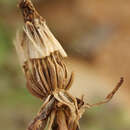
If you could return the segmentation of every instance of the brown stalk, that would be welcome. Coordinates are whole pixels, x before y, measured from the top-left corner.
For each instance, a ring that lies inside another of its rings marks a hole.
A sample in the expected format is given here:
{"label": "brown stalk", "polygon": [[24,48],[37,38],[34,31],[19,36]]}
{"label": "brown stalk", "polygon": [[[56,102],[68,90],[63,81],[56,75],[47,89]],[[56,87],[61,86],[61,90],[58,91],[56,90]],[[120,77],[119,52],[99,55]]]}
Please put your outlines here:
{"label": "brown stalk", "polygon": [[68,72],[67,67],[64,62],[64,58],[68,56],[67,55],[64,50],[59,43],[55,38],[47,26],[45,21],[38,13],[32,4],[31,0],[20,0],[19,7],[22,13],[24,21],[24,29],[21,34],[20,32],[17,36],[15,44],[25,74],[27,82],[27,87],[31,93],[35,96],[39,98],[43,101],[43,104],[36,116],[28,126],[27,130],[79,130],[79,120],[84,112],[86,108],[88,108],[106,103],[110,101],[119,88],[123,82],[123,77],[120,81],[110,94],[106,98],[104,101],[95,104],[89,105],[91,104],[86,104],[83,100],[83,98],[79,99],[71,95],[68,91],[71,87],[73,82],[74,76],[72,72],[70,76]]}

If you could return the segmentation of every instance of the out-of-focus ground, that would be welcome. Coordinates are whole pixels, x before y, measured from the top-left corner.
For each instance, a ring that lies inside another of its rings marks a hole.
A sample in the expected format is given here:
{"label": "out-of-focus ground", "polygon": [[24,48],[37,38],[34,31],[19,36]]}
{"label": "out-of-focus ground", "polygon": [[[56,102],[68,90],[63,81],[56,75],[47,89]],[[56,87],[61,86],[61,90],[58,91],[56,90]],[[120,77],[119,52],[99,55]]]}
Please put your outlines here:
{"label": "out-of-focus ground", "polygon": [[[130,130],[130,81],[130,72],[129,68],[130,64],[130,6],[130,0],[103,0],[101,1],[95,0],[35,0],[35,4],[42,16],[46,18],[48,24],[52,31],[62,44],[70,57],[65,61],[69,67],[69,70],[73,70],[75,73],[75,80],[71,92],[74,95],[80,97],[83,93],[85,96],[85,101],[89,103],[93,103],[101,100],[109,93],[122,76],[126,79],[123,85],[110,103],[87,110],[81,121],[81,130]],[[26,83],[25,84],[24,76],[20,68],[16,53],[12,43],[15,36],[16,29],[22,25],[22,21],[19,10],[16,7],[17,0],[0,0],[0,118],[0,129],[7,130],[24,130],[29,122],[37,112],[42,102],[29,94],[25,87]]]}

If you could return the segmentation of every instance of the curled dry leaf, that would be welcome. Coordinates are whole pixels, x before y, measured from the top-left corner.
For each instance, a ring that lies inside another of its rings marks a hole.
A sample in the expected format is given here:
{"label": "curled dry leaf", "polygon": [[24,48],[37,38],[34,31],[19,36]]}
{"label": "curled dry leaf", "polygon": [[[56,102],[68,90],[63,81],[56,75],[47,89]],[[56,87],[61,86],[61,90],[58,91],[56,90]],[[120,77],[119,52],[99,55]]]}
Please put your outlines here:
{"label": "curled dry leaf", "polygon": [[84,103],[83,99],[79,99],[69,94],[68,91],[72,84],[74,78],[74,74],[69,75],[67,68],[64,62],[64,58],[68,57],[66,53],[58,41],[53,35],[46,24],[46,21],[38,13],[32,4],[31,0],[20,0],[19,7],[22,13],[24,20],[24,24],[23,31],[17,33],[15,44],[16,49],[19,56],[20,62],[25,74],[27,82],[27,87],[30,92],[35,96],[39,98],[44,102],[40,110],[32,121],[29,125],[27,129],[30,130],[79,130],[79,120],[84,112],[85,108],[89,108],[95,105],[99,105],[108,102],[113,96],[119,88],[123,82],[122,78],[120,82],[111,93],[107,96],[106,100],[92,105]]}

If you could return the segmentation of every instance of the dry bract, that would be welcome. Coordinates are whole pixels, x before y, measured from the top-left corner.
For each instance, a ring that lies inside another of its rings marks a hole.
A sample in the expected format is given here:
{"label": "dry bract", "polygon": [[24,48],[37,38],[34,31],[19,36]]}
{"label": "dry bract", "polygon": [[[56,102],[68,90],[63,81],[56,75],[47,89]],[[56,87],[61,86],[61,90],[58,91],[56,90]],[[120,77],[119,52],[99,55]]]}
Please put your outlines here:
{"label": "dry bract", "polygon": [[44,102],[40,110],[35,118],[33,119],[28,128],[28,130],[66,130],[79,130],[79,124],[78,122],[85,110],[85,108],[91,107],[95,105],[99,105],[107,102],[110,100],[121,85],[123,81],[123,78],[116,87],[107,97],[104,101],[91,105],[84,103],[83,99],[79,99],[69,94],[68,91],[72,84],[73,80],[73,73],[69,74],[66,66],[63,60],[67,55],[63,48],[53,35],[47,26],[45,20],[38,14],[30,0],[23,0],[19,3],[19,7],[23,15],[24,21],[24,27],[22,32],[18,32],[15,43],[16,49],[18,53],[20,60],[22,66],[27,80],[27,87],[30,92],[35,96],[39,98]]}

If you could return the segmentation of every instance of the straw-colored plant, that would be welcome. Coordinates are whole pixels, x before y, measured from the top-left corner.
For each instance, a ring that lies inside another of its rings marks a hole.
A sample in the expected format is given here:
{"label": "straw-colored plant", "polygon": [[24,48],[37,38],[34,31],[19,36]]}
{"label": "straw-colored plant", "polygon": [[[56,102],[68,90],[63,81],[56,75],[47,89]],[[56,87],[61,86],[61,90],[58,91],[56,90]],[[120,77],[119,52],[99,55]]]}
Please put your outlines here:
{"label": "straw-colored plant", "polygon": [[35,9],[31,1],[32,0],[20,0],[19,7],[22,13],[24,20],[24,24],[23,31],[17,33],[15,44],[20,60],[23,69],[26,77],[28,90],[35,96],[39,98],[44,102],[40,110],[32,121],[29,125],[27,129],[30,130],[68,130],[79,130],[79,120],[84,112],[86,108],[88,108],[105,103],[111,100],[111,99],[123,82],[123,77],[111,93],[106,97],[104,101],[91,105],[84,102],[82,97],[81,99],[72,96],[68,91],[72,85],[73,79],[73,73],[69,76],[67,68],[64,62],[64,58],[68,57],[66,53],[60,44],[53,35],[46,24],[46,21],[38,13]]}

